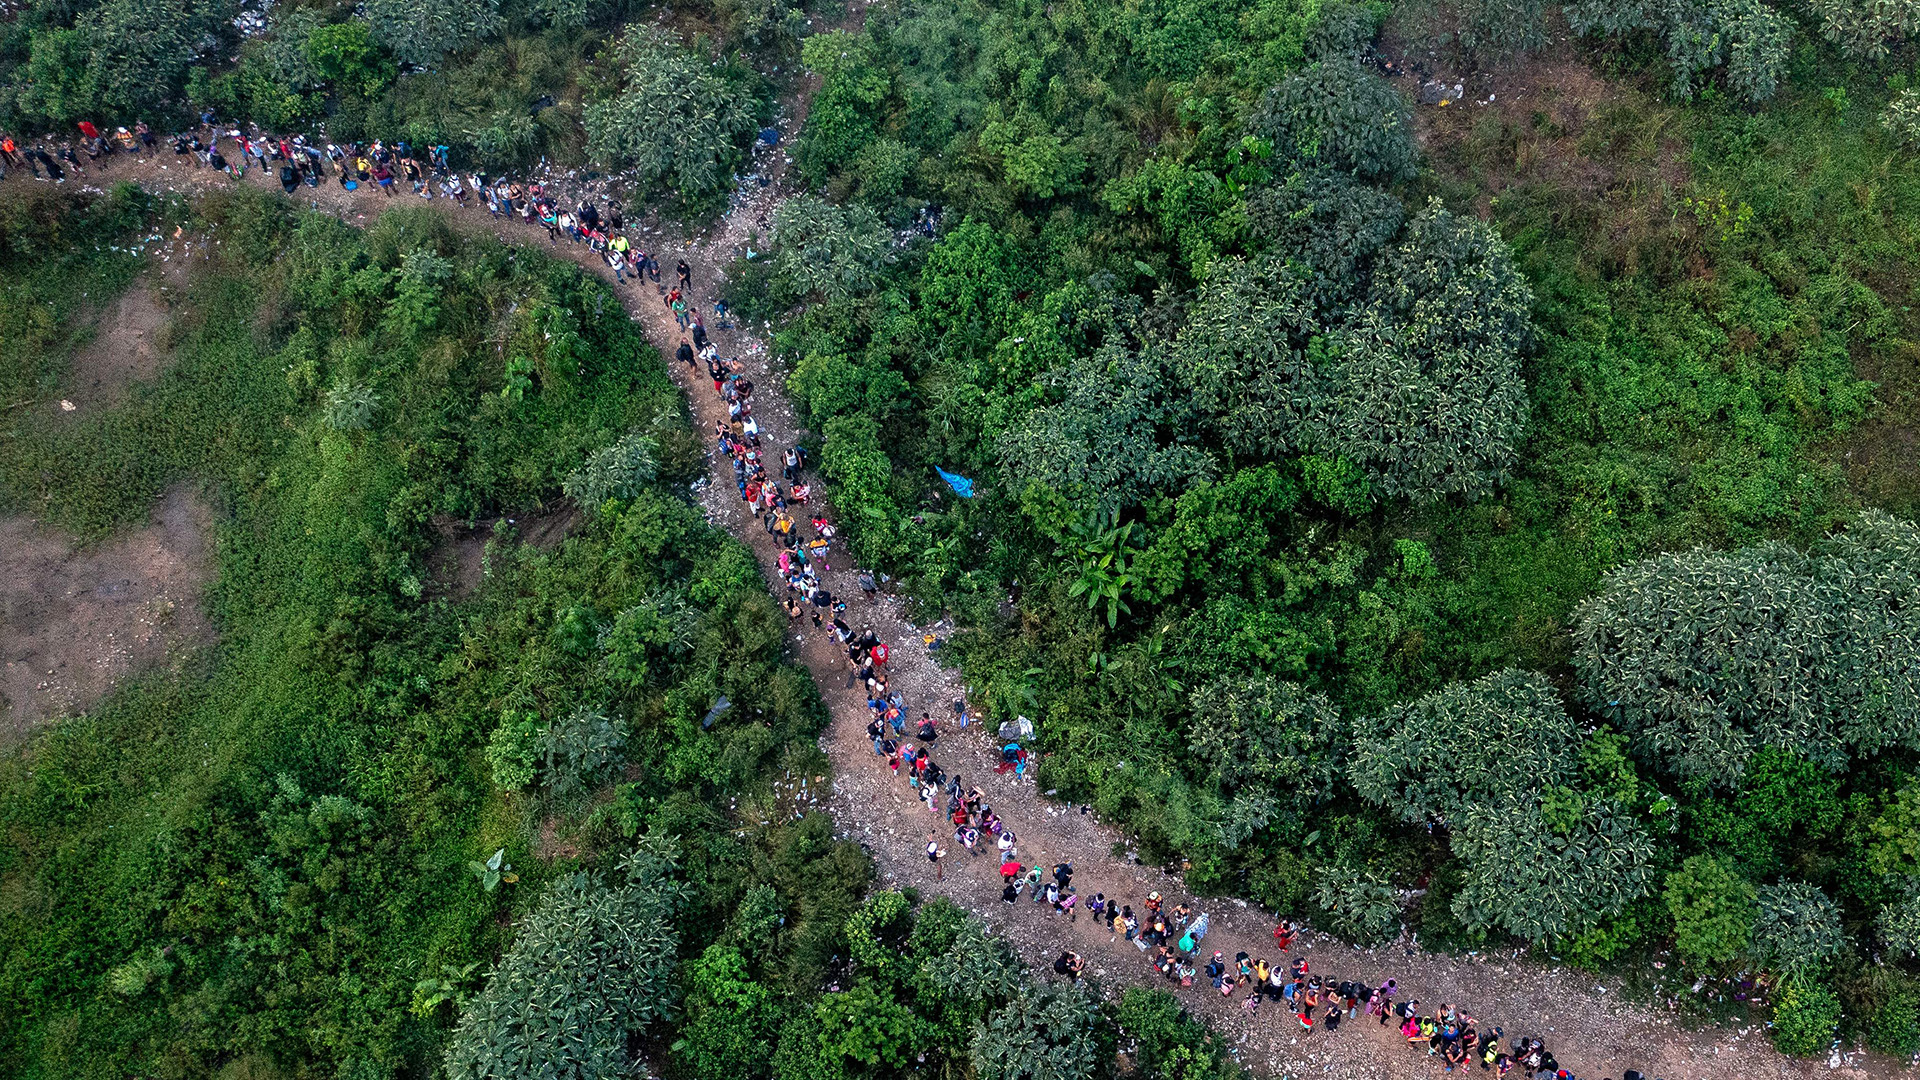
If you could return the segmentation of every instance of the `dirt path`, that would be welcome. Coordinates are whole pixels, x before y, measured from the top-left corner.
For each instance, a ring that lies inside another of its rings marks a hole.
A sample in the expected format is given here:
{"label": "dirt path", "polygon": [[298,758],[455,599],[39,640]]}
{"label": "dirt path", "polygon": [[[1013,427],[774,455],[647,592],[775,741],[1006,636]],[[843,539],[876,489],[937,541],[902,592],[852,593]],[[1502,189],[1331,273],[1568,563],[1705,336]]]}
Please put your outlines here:
{"label": "dirt path", "polygon": [[[1390,976],[1427,1006],[1453,1002],[1508,1036],[1539,1036],[1574,1075],[1591,1080],[1632,1068],[1669,1080],[1748,1080],[1825,1075],[1851,1078],[1917,1074],[1886,1059],[1850,1053],[1819,1064],[1794,1062],[1773,1052],[1762,1027],[1688,1031],[1663,1012],[1623,1003],[1593,976],[1508,952],[1452,958],[1396,945],[1366,951],[1311,932],[1296,947],[1319,974],[1376,983]],[[996,861],[990,854],[967,858],[935,815],[885,770],[866,742],[864,696],[845,684],[844,655],[825,634],[796,623],[792,648],[820,685],[834,720],[821,742],[837,768],[830,805],[841,832],[869,847],[886,882],[949,897],[993,923],[1043,973],[1063,949],[1078,951],[1105,985],[1165,985],[1134,946],[1114,939],[1085,915],[1074,923],[1026,900],[1002,904]],[[1178,877],[1113,854],[1127,849],[1124,836],[1081,808],[1050,802],[1029,783],[993,773],[998,749],[981,726],[955,732],[947,722],[934,758],[981,790],[1020,837],[1023,862],[1074,862],[1074,884],[1083,898],[1100,892],[1138,907],[1150,890],[1162,893],[1169,907],[1189,897]],[[1243,1063],[1272,1076],[1394,1080],[1443,1075],[1439,1061],[1363,1016],[1335,1032],[1302,1032],[1287,1012],[1271,1004],[1256,1018],[1242,1011],[1243,994],[1225,1002],[1203,985],[1179,993],[1184,1003],[1228,1035]],[[757,151],[756,165],[770,184],[751,183],[711,234],[691,239],[656,223],[644,225],[642,244],[668,269],[681,257],[691,265],[695,298],[710,312],[722,272],[756,230],[764,234],[772,209],[784,195],[785,154],[779,149]],[[965,695],[952,673],[939,667],[921,635],[947,629],[908,624],[895,600],[865,601],[851,568],[835,557],[825,584],[850,603],[849,623],[871,625],[890,646],[892,687],[905,692],[911,711],[951,721],[950,702]],[[722,353],[742,358],[756,386],[755,407],[769,461],[794,442],[815,446],[800,430],[758,333],[709,328]],[[643,325],[688,394],[696,429],[709,434],[726,410],[703,372],[670,360],[681,334],[662,302],[660,287],[650,284],[616,287],[633,319]],[[1242,900],[1207,897],[1193,902],[1212,919],[1205,949],[1281,959],[1271,947],[1272,915]],[[711,518],[751,545],[774,581],[778,549],[736,495],[730,464],[715,452],[701,498]],[[323,186],[297,196],[355,223],[416,200]],[[151,159],[121,165],[106,177],[174,187],[206,187],[225,179]],[[435,199],[428,203],[470,228],[541,247],[542,230]],[[944,880],[937,882],[922,852],[930,830],[938,830],[948,851]],[[564,244],[551,249],[610,279],[605,263],[582,247]],[[796,108],[783,122],[783,147],[798,133]]]}

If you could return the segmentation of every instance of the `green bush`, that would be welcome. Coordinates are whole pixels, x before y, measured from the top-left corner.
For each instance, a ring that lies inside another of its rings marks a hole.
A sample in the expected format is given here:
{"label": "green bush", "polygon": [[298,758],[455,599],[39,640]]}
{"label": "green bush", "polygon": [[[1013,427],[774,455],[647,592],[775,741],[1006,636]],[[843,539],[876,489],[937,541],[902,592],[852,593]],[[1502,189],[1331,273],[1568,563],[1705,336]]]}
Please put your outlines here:
{"label": "green bush", "polygon": [[1575,774],[1580,731],[1543,675],[1509,670],[1452,686],[1356,726],[1351,768],[1352,783],[1360,794],[1414,825],[1431,820],[1457,822],[1471,808],[1499,806],[1505,798],[1534,795],[1565,785]]}
{"label": "green bush", "polygon": [[1884,514],[1866,514],[1851,529],[1806,555],[1784,545],[1767,544],[1732,553],[1695,552],[1662,556],[1622,568],[1609,576],[1602,592],[1578,607],[1575,662],[1589,701],[1638,739],[1636,746],[1675,773],[1723,785],[1735,782],[1758,746],[1772,746],[1835,770],[1846,762],[1850,748],[1869,753],[1890,745],[1913,745],[1920,736],[1920,677],[1916,677],[1910,610],[1897,598],[1915,587],[1920,530]]}
{"label": "green bush", "polygon": [[774,213],[769,255],[772,269],[788,295],[798,298],[838,299],[871,289],[879,269],[892,258],[890,234],[871,209],[859,205],[837,206],[812,196],[800,195],[784,200]]}
{"label": "green bush", "polygon": [[1815,1056],[1825,1051],[1841,1019],[1842,1010],[1840,1001],[1826,985],[1815,980],[1799,979],[1788,983],[1777,995],[1771,1033],[1774,1044],[1782,1053],[1803,1057]]}
{"label": "green bush", "polygon": [[367,0],[362,10],[375,39],[402,63],[420,66],[436,64],[447,53],[458,51],[479,40],[497,35],[505,25],[499,11],[499,0]]}
{"label": "green bush", "polygon": [[1817,887],[1797,881],[1761,886],[1756,893],[1751,952],[1754,961],[1786,976],[1816,976],[1846,948],[1847,939],[1841,925],[1841,909]]}
{"label": "green bush", "polygon": [[1313,894],[1313,902],[1332,917],[1332,927],[1343,936],[1363,945],[1374,945],[1390,939],[1398,930],[1402,914],[1398,891],[1374,871],[1328,866],[1319,870]]}
{"label": "green bush", "polygon": [[1745,953],[1751,937],[1755,915],[1755,891],[1752,885],[1720,859],[1702,854],[1686,858],[1678,869],[1667,876],[1663,898],[1675,921],[1675,950],[1682,957],[1699,963],[1724,964]]}
{"label": "green bush", "polygon": [[610,499],[631,499],[654,481],[658,474],[658,446],[654,439],[630,432],[611,445],[593,452],[581,468],[568,476],[562,483],[562,492],[589,512],[596,511]]}
{"label": "green bush", "polygon": [[1911,977],[1902,977],[1874,1012],[1867,1026],[1867,1045],[1883,1052],[1909,1058],[1920,1050],[1920,988]]}
{"label": "green bush", "polygon": [[636,25],[620,41],[616,53],[621,68],[620,83],[608,97],[587,106],[583,117],[590,159],[611,168],[632,170],[642,184],[662,184],[690,201],[709,196],[728,187],[733,172],[744,159],[745,138],[757,129],[755,99],[746,85],[715,70],[662,29]]}
{"label": "green bush", "polygon": [[1328,168],[1372,180],[1395,181],[1414,174],[1416,154],[1411,113],[1401,95],[1374,72],[1351,58],[1325,58],[1283,80],[1266,95],[1249,125],[1254,133],[1270,141],[1281,158],[1307,168]]}
{"label": "green bush", "polygon": [[673,979],[679,935],[671,920],[686,888],[671,877],[677,853],[671,844],[649,841],[623,860],[624,882],[607,884],[586,873],[559,878],[520,927],[514,942],[482,993],[463,1011],[444,1062],[453,1080],[512,1080],[521,1076],[579,1080],[616,1074],[628,1069],[628,1039],[648,1023],[666,1016],[677,995]]}
{"label": "green bush", "polygon": [[1094,1077],[1111,1056],[1111,1035],[1101,1016],[1101,1000],[1098,992],[1085,984],[1050,984],[1043,987],[1029,987],[975,1028],[969,1047],[973,1067],[981,1080],[1078,1080]]}

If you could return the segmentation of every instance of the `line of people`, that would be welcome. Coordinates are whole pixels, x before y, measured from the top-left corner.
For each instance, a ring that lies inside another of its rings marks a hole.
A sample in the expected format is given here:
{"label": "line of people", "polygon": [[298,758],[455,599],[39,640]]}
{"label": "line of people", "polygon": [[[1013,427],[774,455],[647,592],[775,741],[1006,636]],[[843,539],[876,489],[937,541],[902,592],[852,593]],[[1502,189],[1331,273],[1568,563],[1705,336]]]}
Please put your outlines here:
{"label": "line of people", "polygon": [[[390,198],[403,189],[424,199],[449,198],[463,208],[482,204],[495,219],[513,217],[545,228],[552,244],[564,238],[590,247],[606,261],[619,283],[661,280],[661,265],[628,235],[622,210],[610,202],[604,212],[591,198],[571,207],[543,184],[453,169],[448,146],[415,147],[405,140],[337,143],[310,141],[303,135],[274,135],[237,127],[220,128],[208,111],[199,129],[175,133],[169,140],[174,159],[191,167],[207,167],[241,181],[251,168],[269,172],[290,197],[303,186],[314,188],[332,175],[344,191],[377,190]],[[108,169],[118,156],[160,158],[163,142],[143,121],[105,136],[92,122],[81,121],[77,149],[74,141],[25,143],[0,133],[0,179],[8,169],[29,168],[36,178],[64,184],[70,172],[83,176]],[[684,331],[698,315],[690,299],[690,269],[682,259],[676,268],[679,278],[664,300]]]}

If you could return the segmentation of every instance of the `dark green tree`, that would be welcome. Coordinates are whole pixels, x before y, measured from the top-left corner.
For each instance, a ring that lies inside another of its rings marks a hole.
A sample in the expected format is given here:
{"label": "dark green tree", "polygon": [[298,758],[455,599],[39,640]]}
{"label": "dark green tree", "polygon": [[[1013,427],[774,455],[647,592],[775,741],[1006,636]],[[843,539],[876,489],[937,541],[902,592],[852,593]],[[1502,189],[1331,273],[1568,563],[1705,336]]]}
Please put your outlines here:
{"label": "dark green tree", "polygon": [[1355,726],[1351,779],[1360,794],[1413,824],[1433,820],[1457,822],[1469,808],[1502,805],[1510,798],[1526,802],[1567,784],[1579,768],[1580,733],[1550,682],[1542,675],[1508,669],[1471,682],[1455,684]]}
{"label": "dark green tree", "polygon": [[523,922],[513,944],[481,993],[465,1008],[446,1054],[445,1067],[452,1080],[585,1080],[624,1073],[629,1066],[628,1039],[649,1022],[665,1017],[676,996],[674,974],[679,936],[671,919],[686,890],[672,877],[676,852],[670,842],[648,839],[622,861],[622,880],[607,884],[591,873],[561,876]]}

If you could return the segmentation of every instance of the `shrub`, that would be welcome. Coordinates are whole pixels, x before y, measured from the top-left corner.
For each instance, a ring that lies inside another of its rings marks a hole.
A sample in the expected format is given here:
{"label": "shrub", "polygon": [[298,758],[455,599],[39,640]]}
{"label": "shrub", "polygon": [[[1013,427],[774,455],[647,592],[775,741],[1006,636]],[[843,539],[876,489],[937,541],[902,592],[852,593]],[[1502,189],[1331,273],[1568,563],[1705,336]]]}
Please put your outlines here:
{"label": "shrub", "polygon": [[1903,89],[1891,99],[1882,118],[1883,124],[1898,143],[1910,148],[1920,146],[1920,89]]}
{"label": "shrub", "polygon": [[595,162],[613,168],[631,168],[644,184],[664,184],[686,198],[700,198],[725,188],[736,165],[744,159],[744,138],[756,130],[754,99],[746,88],[716,72],[701,57],[682,47],[668,32],[651,26],[634,26],[621,40],[615,53],[623,69],[620,89],[609,98],[587,105],[584,114],[588,153]]}
{"label": "shrub", "polygon": [[562,483],[562,492],[589,513],[595,512],[610,499],[632,499],[655,481],[658,470],[658,445],[652,438],[630,432],[614,443],[592,453],[582,467],[568,476]]}
{"label": "shrub", "polygon": [[604,710],[581,705],[549,724],[544,732],[541,746],[543,783],[558,794],[570,794],[591,787],[622,760],[628,734],[626,722],[608,716]]}
{"label": "shrub", "polygon": [[1320,868],[1313,894],[1313,902],[1332,916],[1332,924],[1336,932],[1359,944],[1372,945],[1389,939],[1400,926],[1401,908],[1398,892],[1383,878],[1373,871],[1334,866]]}
{"label": "shrub", "polygon": [[1910,958],[1920,953],[1920,881],[1909,879],[1904,895],[1899,899],[1882,905],[1877,916],[1877,928],[1888,949],[1897,955]]}
{"label": "shrub", "polygon": [[499,0],[365,0],[361,7],[375,38],[403,63],[418,66],[434,65],[445,55],[500,32],[505,24],[499,12]]}
{"label": "shrub", "polygon": [[1793,26],[1790,18],[1756,0],[1578,0],[1562,7],[1575,34],[1619,36],[1648,29],[1664,43],[1673,77],[1673,93],[1684,98],[1693,96],[1699,74],[1725,66],[1729,85],[1751,103],[1771,97],[1789,58]]}
{"label": "shrub", "polygon": [[1912,524],[1872,511],[1862,515],[1848,532],[1825,541],[1809,556],[1772,542],[1728,554],[1700,551],[1656,557],[1614,571],[1599,594],[1577,607],[1574,663],[1589,702],[1618,721],[1639,748],[1677,774],[1727,786],[1738,779],[1757,746],[1772,746],[1833,770],[1845,764],[1849,748],[1868,753],[1892,746],[1920,747],[1920,613],[1907,601],[1920,587],[1920,532]]}
{"label": "shrub", "polygon": [[[1453,901],[1452,912],[1470,932],[1496,929],[1527,941],[1550,942],[1583,934],[1605,919],[1620,915],[1628,904],[1647,894],[1651,886],[1653,843],[1636,818],[1598,800],[1585,803],[1574,817],[1551,822],[1539,806],[1510,794],[1500,802],[1468,805],[1451,842],[1454,855],[1467,867],[1463,888]],[[1513,866],[1528,867],[1524,881],[1514,880]]]}
{"label": "shrub", "polygon": [[1771,1036],[1777,1049],[1786,1054],[1805,1057],[1818,1054],[1826,1050],[1841,1018],[1841,1002],[1822,982],[1799,978],[1788,983],[1777,996]]}
{"label": "shrub", "polygon": [[878,270],[892,258],[890,233],[870,208],[860,205],[837,206],[811,195],[800,195],[786,200],[775,210],[770,254],[773,270],[793,297],[835,299],[864,292],[872,287]]}
{"label": "shrub", "polygon": [[627,1072],[629,1038],[649,1022],[664,1017],[675,999],[674,975],[679,934],[670,921],[686,890],[671,877],[677,852],[669,842],[648,840],[622,861],[624,881],[610,885],[587,873],[568,875],[557,880],[522,922],[513,943],[482,992],[464,1010],[446,1053],[445,1066],[451,1080],[588,1080]]}
{"label": "shrub", "polygon": [[1109,1056],[1099,993],[1085,984],[1049,984],[1043,987],[1031,987],[976,1026],[969,1047],[973,1069],[980,1080],[1079,1080],[1092,1077]]}
{"label": "shrub", "polygon": [[1816,974],[1844,950],[1846,943],[1839,907],[1817,887],[1797,881],[1761,886],[1756,893],[1751,952],[1754,961],[1788,977]]}
{"label": "shrub", "polygon": [[1330,168],[1371,180],[1394,181],[1414,174],[1416,155],[1411,114],[1400,94],[1377,74],[1350,57],[1324,58],[1287,78],[1268,92],[1250,123],[1253,133],[1269,140],[1280,157],[1300,168]]}
{"label": "shrub", "polygon": [[541,748],[546,733],[539,724],[538,715],[532,711],[508,709],[490,736],[487,745],[487,757],[495,785],[507,790],[519,790],[532,784],[540,758]]}
{"label": "shrub", "polygon": [[1909,1058],[1920,1050],[1920,987],[1911,977],[1902,977],[1874,1011],[1867,1028],[1867,1041],[1869,1046],[1887,1053]]}
{"label": "shrub", "polygon": [[1191,708],[1195,721],[1188,738],[1191,754],[1228,790],[1245,790],[1283,797],[1301,810],[1334,793],[1340,777],[1339,759],[1347,740],[1343,720],[1326,697],[1268,677],[1254,680],[1209,682],[1191,696]]}
{"label": "shrub", "polygon": [[1820,19],[1820,35],[1838,46],[1851,58],[1863,60],[1878,60],[1888,56],[1890,43],[1900,43],[1920,31],[1920,4],[1912,0],[1809,0],[1809,8]]}
{"label": "shrub", "polygon": [[671,1051],[695,1076],[741,1078],[766,1075],[767,1056],[759,1034],[767,1028],[775,1010],[770,988],[752,977],[739,950],[728,945],[712,944],[689,966],[688,1016]]}
{"label": "shrub", "polygon": [[1549,682],[1539,674],[1507,670],[1467,683],[1458,683],[1391,711],[1383,717],[1356,725],[1350,776],[1361,797],[1384,806],[1409,823],[1458,820],[1469,807],[1494,805],[1505,797],[1534,795],[1565,784],[1577,769],[1580,733]]}
{"label": "shrub", "polygon": [[1705,855],[1689,856],[1678,869],[1668,875],[1663,898],[1675,921],[1675,951],[1686,959],[1706,963],[1725,963],[1744,953],[1750,941],[1755,914],[1755,888],[1721,859]]}

